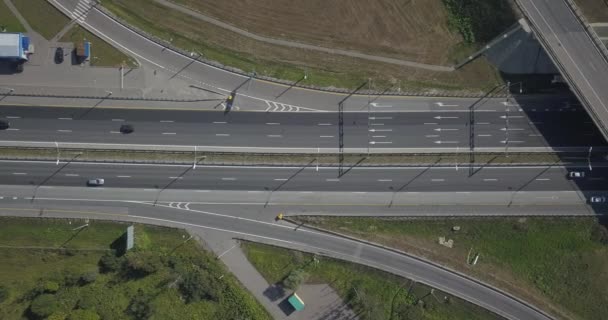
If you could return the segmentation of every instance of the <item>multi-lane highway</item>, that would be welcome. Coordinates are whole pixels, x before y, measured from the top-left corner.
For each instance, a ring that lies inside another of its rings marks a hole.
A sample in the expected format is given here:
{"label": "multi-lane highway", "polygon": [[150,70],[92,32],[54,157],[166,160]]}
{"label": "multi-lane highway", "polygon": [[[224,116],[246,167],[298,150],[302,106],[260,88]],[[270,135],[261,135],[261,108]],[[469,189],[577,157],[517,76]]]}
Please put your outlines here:
{"label": "multi-lane highway", "polygon": [[[12,127],[0,133],[0,140],[11,141],[56,141],[61,142],[223,146],[328,148],[338,145],[338,119],[335,113],[297,113],[230,112],[171,110],[131,110],[125,109],[14,107],[0,107],[0,118],[10,122]],[[503,147],[507,141],[511,147],[543,147],[602,146],[606,143],[585,112],[577,108],[556,107],[545,110],[531,105],[526,112],[512,107],[513,112],[485,111],[476,111],[473,133],[476,147]],[[344,142],[347,147],[356,148],[372,147],[405,148],[468,147],[470,143],[471,126],[468,112],[431,111],[386,113],[350,112],[344,115]],[[135,131],[130,134],[120,134],[120,126],[127,123],[133,125]]]}
{"label": "multi-lane highway", "polygon": [[[494,167],[488,166],[476,169],[472,176],[467,168],[441,167],[353,167],[341,177],[337,176],[338,168],[317,167],[313,165],[305,167],[196,166],[166,165],[137,165],[90,163],[61,163],[57,165],[53,162],[19,162],[3,161],[0,170],[0,181],[6,185],[85,186],[87,179],[104,178],[106,183],[105,187],[116,188],[189,189],[202,190],[305,191],[327,191],[398,192],[487,191],[541,191],[604,190],[608,176],[608,168],[596,167],[590,172],[586,166],[569,168],[546,166]],[[572,179],[568,178],[569,171],[585,171],[586,175],[582,178]]]}

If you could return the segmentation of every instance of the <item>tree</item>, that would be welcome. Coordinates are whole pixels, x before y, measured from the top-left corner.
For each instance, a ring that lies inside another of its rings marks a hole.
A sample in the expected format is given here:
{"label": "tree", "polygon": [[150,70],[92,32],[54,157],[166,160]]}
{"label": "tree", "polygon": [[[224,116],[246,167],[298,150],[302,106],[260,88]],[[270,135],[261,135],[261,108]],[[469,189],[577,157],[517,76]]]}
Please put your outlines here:
{"label": "tree", "polygon": [[93,270],[80,275],[80,281],[81,285],[85,285],[91,283],[93,283],[97,278],[97,271]]}
{"label": "tree", "polygon": [[141,277],[153,273],[157,271],[163,266],[162,262],[160,258],[156,253],[148,251],[134,251],[127,254],[126,259],[127,272],[131,275],[137,277]]}
{"label": "tree", "polygon": [[115,272],[119,270],[120,269],[122,260],[118,257],[112,252],[106,252],[100,259],[98,263],[98,264],[100,268],[100,272],[103,273]]}
{"label": "tree", "polygon": [[30,305],[30,310],[33,315],[38,319],[43,319],[58,311],[59,305],[54,295],[48,294],[42,294],[34,299]]}
{"label": "tree", "polygon": [[144,290],[139,289],[136,295],[132,299],[128,308],[128,313],[138,320],[143,320],[147,319],[151,316],[152,312],[149,303],[149,299],[147,295],[142,291]]}
{"label": "tree", "polygon": [[200,270],[185,274],[179,286],[180,291],[188,303],[203,300],[209,300],[218,301],[221,290],[221,284],[217,279],[207,272]]}
{"label": "tree", "polygon": [[89,309],[76,309],[78,310],[73,310],[70,314],[68,318],[68,320],[100,320],[100,316],[94,311]]}
{"label": "tree", "polygon": [[308,279],[309,275],[307,272],[302,269],[293,269],[289,274],[283,281],[283,285],[287,288],[294,290],[298,290],[296,289],[304,282]]}
{"label": "tree", "polygon": [[57,282],[53,281],[45,281],[42,285],[42,291],[45,293],[54,293],[58,291],[59,289],[59,285]]}

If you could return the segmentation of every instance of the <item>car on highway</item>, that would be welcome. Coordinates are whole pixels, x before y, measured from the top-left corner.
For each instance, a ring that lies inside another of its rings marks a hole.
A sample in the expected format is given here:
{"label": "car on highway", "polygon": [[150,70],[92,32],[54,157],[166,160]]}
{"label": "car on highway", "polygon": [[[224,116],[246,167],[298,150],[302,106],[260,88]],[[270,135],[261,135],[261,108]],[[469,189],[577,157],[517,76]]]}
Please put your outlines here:
{"label": "car on highway", "polygon": [[124,134],[129,134],[133,132],[134,132],[134,127],[132,125],[128,124],[123,124],[125,125],[121,125],[120,130],[121,133]]}
{"label": "car on highway", "polygon": [[9,128],[10,128],[10,122],[5,121],[1,120],[0,121],[0,130],[5,130]]}
{"label": "car on highway", "polygon": [[236,96],[236,90],[235,90],[231,92],[226,99],[225,103],[226,107],[225,111],[230,111],[233,106]]}
{"label": "car on highway", "polygon": [[64,52],[62,47],[58,47],[55,52],[55,63],[57,64],[61,64],[64,60]]}
{"label": "car on highway", "polygon": [[584,178],[585,176],[585,172],[581,171],[571,171],[570,173],[569,171],[568,177],[571,179]]}
{"label": "car on highway", "polygon": [[602,204],[607,202],[608,201],[608,197],[604,196],[592,196],[589,200],[590,203],[593,204]]}
{"label": "car on highway", "polygon": [[105,180],[102,178],[97,178],[93,179],[89,179],[87,182],[87,186],[95,187],[99,186],[103,186],[105,184]]}

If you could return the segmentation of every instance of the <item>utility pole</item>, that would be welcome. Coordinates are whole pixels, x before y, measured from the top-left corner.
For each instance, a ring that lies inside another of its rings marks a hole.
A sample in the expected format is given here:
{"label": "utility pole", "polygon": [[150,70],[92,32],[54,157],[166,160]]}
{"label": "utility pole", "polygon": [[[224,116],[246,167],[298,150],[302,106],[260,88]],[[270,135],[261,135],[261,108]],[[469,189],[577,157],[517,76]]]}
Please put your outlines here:
{"label": "utility pole", "polygon": [[588,162],[589,170],[592,171],[591,158],[592,146],[590,146],[588,152],[588,156],[587,158]]}

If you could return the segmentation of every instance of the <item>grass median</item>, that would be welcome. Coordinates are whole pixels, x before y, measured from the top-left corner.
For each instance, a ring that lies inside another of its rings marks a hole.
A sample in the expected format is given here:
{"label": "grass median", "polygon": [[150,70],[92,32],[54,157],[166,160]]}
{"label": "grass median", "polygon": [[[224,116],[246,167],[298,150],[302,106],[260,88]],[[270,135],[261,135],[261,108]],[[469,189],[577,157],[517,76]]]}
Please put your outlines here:
{"label": "grass median", "polygon": [[[261,165],[318,166],[339,166],[339,158],[337,154],[276,154],[213,152],[185,152],[83,149],[67,149],[41,148],[2,147],[0,151],[0,159],[40,160],[53,161],[57,160],[64,161],[134,162],[185,164],[192,164],[196,161],[197,165]],[[586,163],[588,154],[571,153],[567,154],[545,153],[511,153],[507,155],[503,153],[482,153],[476,154],[472,163],[469,153],[455,153],[448,154],[345,154],[342,164],[345,169],[358,166],[389,166],[412,165],[439,166],[451,166],[465,169],[470,166],[532,164],[547,165],[562,165]]]}
{"label": "grass median", "polygon": [[[421,256],[486,281],[510,292],[561,318],[596,320],[604,319],[608,311],[608,297],[605,289],[608,284],[608,277],[604,271],[608,262],[608,229],[594,218],[455,218],[419,219],[293,216],[299,222],[382,244]],[[453,249],[439,244],[439,237],[453,240]],[[479,257],[476,264],[472,264],[478,253]]]}
{"label": "grass median", "polygon": [[295,272],[309,277],[304,283],[314,283],[329,284],[351,308],[355,311],[361,320],[396,319],[418,319],[422,320],[441,319],[465,319],[470,320],[493,319],[501,319],[500,317],[481,308],[437,290],[431,291],[430,287],[371,268],[338,260],[256,243],[246,242],[240,244],[250,261],[269,283],[279,283]]}
{"label": "grass median", "polygon": [[[135,248],[124,255],[116,255],[114,250],[125,231],[127,224],[84,220],[0,218],[0,319],[142,319],[270,319],[269,315],[212,254],[203,250],[193,241],[184,241],[189,236],[182,230],[164,228],[135,224]],[[86,223],[90,225],[85,228],[74,229]]]}
{"label": "grass median", "polygon": [[91,66],[104,67],[120,67],[123,63],[128,67],[137,67],[138,65],[136,61],[93,34],[78,25],[74,25],[60,40],[62,42],[72,42],[76,44],[85,40],[89,41],[91,44],[91,50],[92,56],[90,59]]}
{"label": "grass median", "polygon": [[0,1],[0,32],[25,32],[26,30],[17,18],[3,1]]}
{"label": "grass median", "polygon": [[47,40],[51,39],[68,24],[70,20],[58,10],[45,0],[12,0],[14,5],[27,21],[30,26]]}

